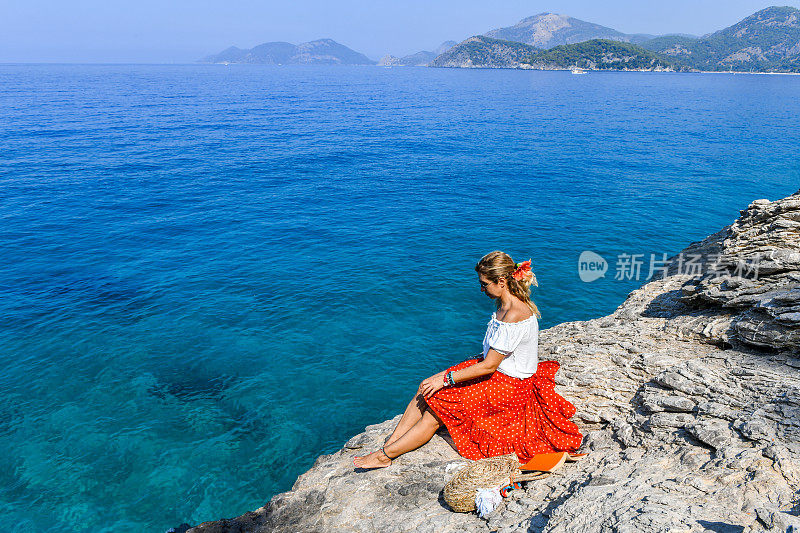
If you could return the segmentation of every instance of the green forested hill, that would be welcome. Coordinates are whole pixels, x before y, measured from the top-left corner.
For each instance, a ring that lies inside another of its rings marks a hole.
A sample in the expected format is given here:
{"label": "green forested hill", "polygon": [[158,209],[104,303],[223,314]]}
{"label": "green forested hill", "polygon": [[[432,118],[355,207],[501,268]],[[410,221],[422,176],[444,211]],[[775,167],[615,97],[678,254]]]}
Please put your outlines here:
{"label": "green forested hill", "polygon": [[597,39],[575,44],[563,45],[546,50],[542,50],[526,44],[489,38],[484,36],[475,36],[464,41],[438,57],[429,66],[437,67],[486,68],[517,68],[562,69],[577,67],[602,70],[674,70],[679,71],[689,69],[679,60],[661,55],[633,44],[601,39]]}
{"label": "green forested hill", "polygon": [[539,52],[531,57],[527,62],[535,67],[544,68],[568,68],[574,66],[590,69],[607,70],[672,70],[679,71],[688,70],[688,66],[678,59],[668,57],[633,44],[603,39],[596,39],[580,43],[558,46],[551,49]]}

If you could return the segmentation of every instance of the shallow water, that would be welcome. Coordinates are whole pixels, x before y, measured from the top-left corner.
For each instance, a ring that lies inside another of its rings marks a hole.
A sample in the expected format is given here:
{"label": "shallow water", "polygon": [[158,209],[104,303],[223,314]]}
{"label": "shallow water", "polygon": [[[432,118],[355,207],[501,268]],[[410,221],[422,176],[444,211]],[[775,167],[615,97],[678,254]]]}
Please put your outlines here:
{"label": "shallow water", "polygon": [[[784,76],[542,72],[344,67],[0,65],[0,249],[0,356],[4,367],[0,377],[0,513],[24,531],[150,531],[234,515],[259,507],[310,467],[317,455],[337,450],[353,434],[402,410],[419,380],[478,351],[492,305],[480,292],[472,265],[486,252],[502,248],[519,260],[532,258],[539,285],[533,296],[542,313],[541,327],[608,314],[647,276],[646,263],[640,279],[613,279],[617,254],[672,254],[729,223],[755,198],[781,198],[799,189],[800,78]],[[611,268],[606,277],[587,284],[578,278],[577,257],[586,249],[603,255]]]}

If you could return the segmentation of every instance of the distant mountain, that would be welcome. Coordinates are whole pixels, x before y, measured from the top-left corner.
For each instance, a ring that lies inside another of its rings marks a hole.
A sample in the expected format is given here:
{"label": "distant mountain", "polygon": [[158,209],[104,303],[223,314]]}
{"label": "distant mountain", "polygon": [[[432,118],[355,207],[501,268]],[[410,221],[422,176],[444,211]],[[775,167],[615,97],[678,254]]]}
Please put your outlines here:
{"label": "distant mountain", "polygon": [[576,19],[572,17],[551,13],[541,13],[522,20],[513,26],[492,30],[483,35],[492,38],[529,44],[541,48],[550,48],[555,46],[576,43],[594,39],[609,39],[624,42],[640,43],[651,39],[656,36],[645,34],[625,34],[614,29]]}
{"label": "distant mountain", "polygon": [[757,12],[734,25],[698,39],[688,39],[675,36],[665,36],[643,43],[644,47],[650,50],[682,59],[695,68],[702,70],[769,71],[789,71],[800,72],[800,10],[792,7],[770,7]]}
{"label": "distant mountain", "polygon": [[454,41],[446,41],[433,51],[422,51],[403,57],[396,57],[391,55],[387,55],[379,61],[378,65],[383,66],[425,66],[438,56],[458,44]]}
{"label": "distant mountain", "polygon": [[440,46],[435,49],[434,52],[437,56],[447,51],[457,44],[459,44],[455,41],[450,40],[443,42]]}
{"label": "distant mountain", "polygon": [[296,45],[285,42],[271,42],[262,44],[250,49],[240,49],[236,47],[231,47],[215,55],[207,56],[199,61],[205,63],[241,63],[287,65],[292,64],[364,65],[374,65],[375,61],[331,39],[321,39]]}
{"label": "distant mountain", "polygon": [[484,36],[473,36],[458,44],[437,57],[428,65],[432,67],[488,68],[518,68],[533,55],[540,51],[537,48],[527,44],[491,38]]}

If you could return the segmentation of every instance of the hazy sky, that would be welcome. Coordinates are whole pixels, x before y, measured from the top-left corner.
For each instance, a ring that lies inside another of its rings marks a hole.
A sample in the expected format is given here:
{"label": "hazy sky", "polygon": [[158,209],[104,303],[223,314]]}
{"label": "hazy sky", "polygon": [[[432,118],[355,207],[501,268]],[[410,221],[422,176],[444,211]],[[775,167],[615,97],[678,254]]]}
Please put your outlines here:
{"label": "hazy sky", "polygon": [[[730,25],[771,4],[747,0],[677,0],[662,2],[607,0],[536,1],[509,0],[496,2],[440,0],[286,0],[281,2],[266,0],[138,0],[134,1],[94,0],[0,0],[0,62],[190,62],[233,45],[246,48],[268,41],[284,41],[298,43],[328,36],[376,60],[385,54],[402,55],[425,49],[430,50],[446,40],[459,40],[498,27],[512,25],[522,18],[542,12],[555,12],[611,27],[627,33],[687,33],[701,35]],[[779,3],[800,8],[800,0]]]}

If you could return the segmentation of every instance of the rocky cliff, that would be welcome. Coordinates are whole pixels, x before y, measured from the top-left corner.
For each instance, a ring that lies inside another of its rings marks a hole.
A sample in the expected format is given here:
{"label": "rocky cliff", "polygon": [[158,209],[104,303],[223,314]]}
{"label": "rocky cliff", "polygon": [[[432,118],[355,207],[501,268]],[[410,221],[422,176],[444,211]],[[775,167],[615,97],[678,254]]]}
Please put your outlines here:
{"label": "rocky cliff", "polygon": [[784,531],[800,527],[800,290],[800,191],[778,201],[755,200],[735,222],[671,258],[663,275],[632,292],[611,315],[588,321],[563,323],[540,332],[540,358],[560,361],[557,390],[577,407],[576,421],[585,435],[582,449],[590,454],[585,460],[514,492],[487,520],[451,512],[442,500],[442,489],[455,466],[465,461],[449,446],[444,431],[418,450],[400,457],[390,468],[359,473],[353,471],[352,456],[378,448],[398,418],[368,427],[331,455],[319,457],[313,468],[298,478],[291,491],[274,496],[264,507],[235,518],[201,524],[188,531],[195,533],[240,532],[328,532],[621,531],[713,531],[717,532]]}

